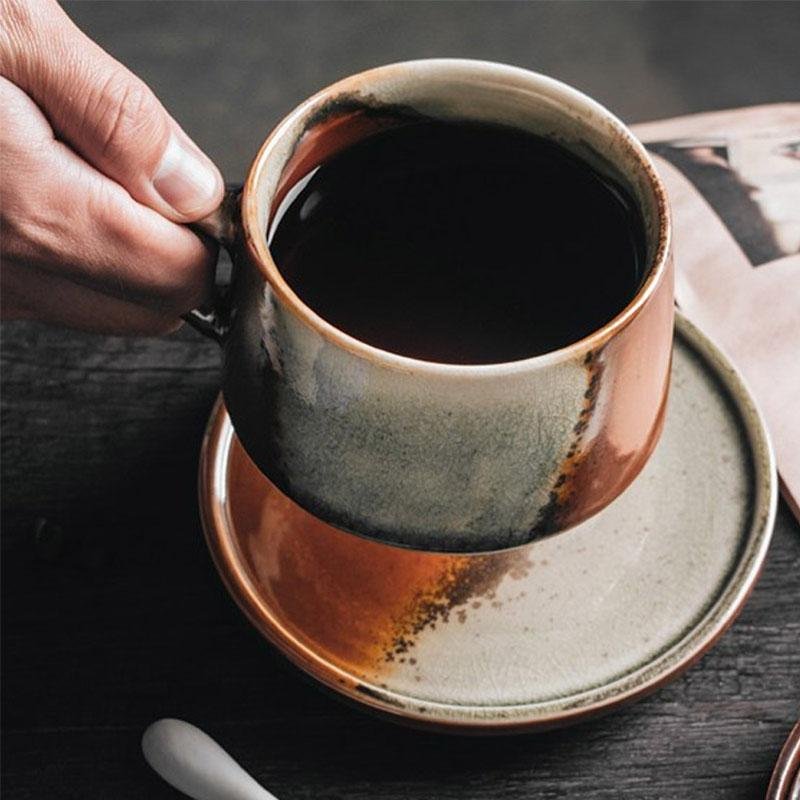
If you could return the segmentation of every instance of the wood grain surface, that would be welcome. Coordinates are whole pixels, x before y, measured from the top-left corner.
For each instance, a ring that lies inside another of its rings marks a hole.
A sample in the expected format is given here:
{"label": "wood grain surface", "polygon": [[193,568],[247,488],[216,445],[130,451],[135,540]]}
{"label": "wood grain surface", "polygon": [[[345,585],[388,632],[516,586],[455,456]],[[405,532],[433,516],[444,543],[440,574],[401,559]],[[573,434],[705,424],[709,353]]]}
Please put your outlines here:
{"label": "wood grain surface", "polygon": [[[800,527],[782,504],[764,574],[738,621],[714,649],[683,677],[637,705],[566,731],[499,739],[448,737],[391,726],[324,694],[276,656],[241,617],[216,576],[201,536],[195,490],[197,461],[205,421],[218,390],[220,357],[216,347],[188,329],[166,339],[107,339],[17,321],[2,327],[2,786],[4,798],[174,798],[178,796],[150,772],[139,753],[140,733],[157,716],[182,716],[208,731],[281,800],[296,798],[693,798],[728,800],[763,797],[775,758],[800,709]],[[797,83],[791,76],[798,4],[759,5],[759,50],[750,32],[754,11],[745,4],[560,4],[147,4],[86,3],[67,6],[78,23],[154,85],[166,104],[233,179],[239,178],[261,139],[282,113],[319,86],[355,69],[399,58],[443,54],[493,58],[543,70],[580,86],[631,120],[794,97]],[[759,70],[747,67],[758,54]]]}
{"label": "wood grain surface", "polygon": [[743,614],[714,650],[685,676],[636,706],[566,731],[509,739],[461,739],[402,729],[370,717],[322,693],[276,656],[242,618],[215,575],[200,532],[195,491],[196,466],[204,424],[217,391],[219,356],[216,347],[188,329],[166,339],[125,340],[70,333],[30,323],[7,323],[3,330],[2,486],[3,490],[2,582],[3,606],[3,795],[10,798],[176,797],[151,774],[140,756],[138,740],[147,723],[160,716],[184,717],[209,731],[280,798],[404,798],[527,797],[754,798],[763,796],[774,759],[797,714],[800,689],[800,529],[782,505],[766,569]]}

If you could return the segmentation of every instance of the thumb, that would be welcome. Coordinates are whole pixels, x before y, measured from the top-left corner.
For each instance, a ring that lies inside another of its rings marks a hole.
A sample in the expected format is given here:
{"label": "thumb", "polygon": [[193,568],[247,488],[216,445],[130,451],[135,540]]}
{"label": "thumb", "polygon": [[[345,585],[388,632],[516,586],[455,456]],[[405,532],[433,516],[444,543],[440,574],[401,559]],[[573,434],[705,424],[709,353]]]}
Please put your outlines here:
{"label": "thumb", "polygon": [[55,131],[91,164],[124,187],[132,197],[177,222],[194,221],[213,211],[222,199],[223,183],[220,173],[170,116],[146,84],[84,35],[53,0],[1,0],[8,19],[7,39],[0,67],[6,76],[32,97],[48,118]]}

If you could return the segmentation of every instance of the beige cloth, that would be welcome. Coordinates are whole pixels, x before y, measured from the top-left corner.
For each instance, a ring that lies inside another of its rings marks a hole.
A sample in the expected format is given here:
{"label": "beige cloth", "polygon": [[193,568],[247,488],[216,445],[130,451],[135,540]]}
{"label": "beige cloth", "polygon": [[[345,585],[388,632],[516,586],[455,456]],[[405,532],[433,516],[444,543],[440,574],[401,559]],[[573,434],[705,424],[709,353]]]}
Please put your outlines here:
{"label": "beige cloth", "polygon": [[766,418],[776,454],[783,495],[800,521],[800,102],[689,116],[634,126],[633,130],[652,152],[670,197],[675,225],[676,300],[681,309],[726,352],[744,376]]}

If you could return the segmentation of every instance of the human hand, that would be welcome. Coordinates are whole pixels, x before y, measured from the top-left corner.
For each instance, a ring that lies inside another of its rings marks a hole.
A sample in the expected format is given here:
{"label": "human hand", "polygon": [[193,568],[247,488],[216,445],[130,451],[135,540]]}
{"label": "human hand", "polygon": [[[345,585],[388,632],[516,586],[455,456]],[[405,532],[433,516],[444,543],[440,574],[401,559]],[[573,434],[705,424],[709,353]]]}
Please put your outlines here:
{"label": "human hand", "polygon": [[1,310],[5,318],[33,318],[77,328],[113,333],[162,333],[178,328],[180,314],[200,304],[210,288],[215,249],[182,225],[211,213],[223,196],[223,181],[217,169],[177,125],[145,84],[83,34],[53,0],[0,0],[0,194]]}

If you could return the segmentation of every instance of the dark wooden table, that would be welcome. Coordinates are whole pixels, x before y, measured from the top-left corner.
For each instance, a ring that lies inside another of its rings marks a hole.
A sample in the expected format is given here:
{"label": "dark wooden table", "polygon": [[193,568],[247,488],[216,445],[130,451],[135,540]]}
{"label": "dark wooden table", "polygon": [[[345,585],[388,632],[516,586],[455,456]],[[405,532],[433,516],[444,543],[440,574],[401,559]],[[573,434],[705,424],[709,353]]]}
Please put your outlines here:
{"label": "dark wooden table", "polygon": [[[762,798],[773,762],[800,709],[800,528],[782,504],[764,575],[740,618],[712,652],[682,678],[635,706],[566,731],[504,739],[462,739],[406,730],[372,718],[320,692],[275,656],[238,613],[215,575],[200,534],[195,489],[197,459],[205,420],[218,389],[219,352],[191,330],[163,339],[102,338],[14,322],[2,329],[2,727],[3,798],[166,798],[178,796],[153,776],[140,757],[139,738],[146,725],[159,716],[178,716],[195,722],[215,736],[282,800],[294,798],[705,798]],[[259,141],[283,111],[330,79],[372,64],[416,56],[467,55],[519,63],[562,77],[589,91],[630,121],[796,97],[798,4],[557,4],[235,4],[83,4],[68,7],[75,20],[151,83],[179,119],[233,179],[240,178]]]}

